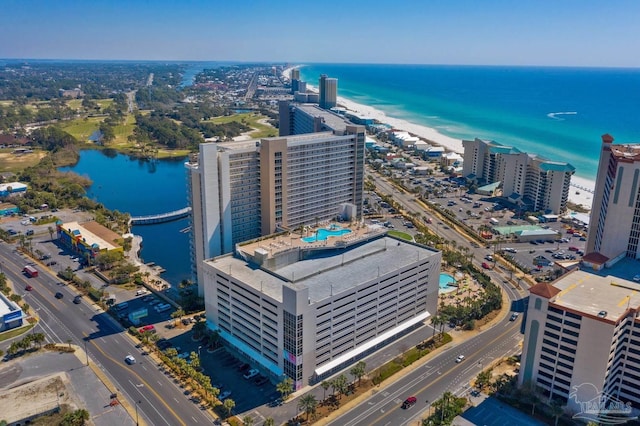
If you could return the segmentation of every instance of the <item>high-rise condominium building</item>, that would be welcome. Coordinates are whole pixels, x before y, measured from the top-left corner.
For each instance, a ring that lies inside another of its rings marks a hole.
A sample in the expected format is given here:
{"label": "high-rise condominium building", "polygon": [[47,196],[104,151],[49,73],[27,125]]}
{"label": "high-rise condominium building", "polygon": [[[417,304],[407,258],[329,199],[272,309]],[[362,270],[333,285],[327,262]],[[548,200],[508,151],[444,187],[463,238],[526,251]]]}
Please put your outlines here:
{"label": "high-rise condominium building", "polygon": [[473,140],[463,140],[464,153],[463,174],[467,179],[476,181],[481,185],[501,182],[502,196],[530,211],[549,211],[555,213],[562,213],[566,211],[571,178],[576,169],[568,163],[552,161],[533,154],[524,153],[513,147],[505,146],[493,141],[486,141],[477,138]]}
{"label": "high-rise condominium building", "polygon": [[312,248],[294,247],[285,235],[237,247],[237,255],[225,255],[203,262],[207,324],[219,331],[221,337],[263,372],[279,380],[284,374],[294,380],[294,389],[321,381],[423,324],[430,317],[436,313],[441,252],[379,234],[364,241]]}
{"label": "high-rise condominium building", "polygon": [[346,126],[354,124],[346,118],[331,111],[323,109],[317,105],[309,103],[300,103],[283,100],[278,103],[279,109],[279,136],[295,135],[326,131],[331,131],[339,133],[345,133]]}
{"label": "high-rise condominium building", "polygon": [[194,278],[200,283],[202,278],[201,264],[204,259],[232,252],[237,243],[272,233],[279,229],[293,228],[323,220],[336,218],[345,205],[350,205],[353,216],[361,216],[363,196],[365,132],[364,126],[346,125],[342,131],[327,132],[245,141],[201,144],[198,156],[187,163],[192,211],[192,257]]}
{"label": "high-rise condominium building", "polygon": [[[532,386],[541,391],[548,400],[558,400],[569,412],[585,414],[585,406],[592,408],[594,416],[607,413],[600,409],[602,403],[610,407],[612,403],[626,410],[627,404],[636,416],[640,407],[640,317],[640,284],[633,282],[630,277],[605,276],[579,270],[565,275],[554,283],[539,283],[531,288],[526,318],[524,343],[518,380],[520,385]],[[616,414],[632,414],[615,411]]]}
{"label": "high-rise condominium building", "polygon": [[603,260],[615,263],[616,260],[626,257],[634,259],[640,259],[640,144],[631,144],[615,145],[611,142],[615,139],[606,133],[602,138],[601,152],[591,213],[590,226],[585,253],[597,253],[604,256]]}
{"label": "high-rise condominium building", "polygon": [[327,109],[333,108],[337,106],[337,84],[338,80],[334,78],[329,78],[326,74],[321,74],[319,81],[319,104],[320,108]]}

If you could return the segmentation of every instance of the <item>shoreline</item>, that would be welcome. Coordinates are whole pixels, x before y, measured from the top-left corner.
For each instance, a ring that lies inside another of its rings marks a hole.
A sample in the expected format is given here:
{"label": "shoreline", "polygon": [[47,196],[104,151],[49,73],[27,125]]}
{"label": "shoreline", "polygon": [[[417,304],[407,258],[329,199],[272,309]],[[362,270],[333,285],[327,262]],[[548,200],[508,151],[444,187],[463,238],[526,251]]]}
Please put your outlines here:
{"label": "shoreline", "polygon": [[[406,131],[430,143],[444,147],[446,150],[463,155],[464,152],[461,139],[458,139],[444,135],[435,129],[422,125],[413,123],[406,120],[388,116],[386,113],[373,107],[355,102],[339,95],[337,99],[338,104],[349,110],[364,116],[369,117],[382,123],[390,124],[394,129],[399,130]],[[569,202],[579,205],[591,210],[595,185],[595,181],[573,175],[571,179],[571,185],[569,193]],[[288,79],[290,79],[291,70],[301,66],[292,66],[283,70],[282,75]],[[317,92],[317,87],[307,82],[307,88],[312,91]]]}

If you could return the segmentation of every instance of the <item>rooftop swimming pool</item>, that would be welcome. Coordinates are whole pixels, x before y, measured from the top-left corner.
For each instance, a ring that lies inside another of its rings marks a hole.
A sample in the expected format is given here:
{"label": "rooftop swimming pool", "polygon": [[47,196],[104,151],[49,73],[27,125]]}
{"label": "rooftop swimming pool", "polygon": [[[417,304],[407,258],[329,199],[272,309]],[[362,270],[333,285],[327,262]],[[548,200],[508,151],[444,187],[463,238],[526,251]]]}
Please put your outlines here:
{"label": "rooftop swimming pool", "polygon": [[322,228],[316,231],[315,235],[308,237],[302,238],[302,242],[311,243],[318,241],[325,241],[329,237],[341,236],[347,234],[352,231],[348,229],[343,229],[336,225],[331,225],[330,230]]}
{"label": "rooftop swimming pool", "polygon": [[451,275],[446,273],[441,273],[439,277],[439,294],[448,293],[457,289],[456,282],[455,278]]}

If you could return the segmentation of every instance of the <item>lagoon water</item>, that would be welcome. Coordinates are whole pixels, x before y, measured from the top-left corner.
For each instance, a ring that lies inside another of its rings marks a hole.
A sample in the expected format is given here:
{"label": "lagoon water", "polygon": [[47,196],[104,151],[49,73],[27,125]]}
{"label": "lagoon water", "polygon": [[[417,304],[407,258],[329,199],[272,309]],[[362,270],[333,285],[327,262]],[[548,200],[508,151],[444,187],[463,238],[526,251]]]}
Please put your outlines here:
{"label": "lagoon water", "polygon": [[[74,166],[60,169],[64,171],[71,170],[81,175],[87,176],[94,182],[87,192],[88,197],[103,204],[110,209],[129,213],[133,216],[137,216],[168,212],[186,207],[188,203],[186,188],[186,171],[184,167],[185,159],[153,161],[140,160],[110,151],[86,150],[80,152],[80,161]],[[181,280],[190,278],[189,233],[179,232],[189,226],[188,218],[173,222],[133,227],[133,233],[143,237],[143,248],[140,257],[146,262],[154,262],[167,270],[161,276],[173,285],[177,285]]]}
{"label": "lagoon water", "polygon": [[553,160],[569,162],[576,167],[576,175],[591,180],[595,179],[602,133],[610,133],[617,143],[640,142],[640,69],[472,66],[335,64],[312,64],[301,67],[301,78],[317,87],[320,73],[338,78],[338,95],[359,103],[375,107],[390,116],[437,129],[441,134],[460,139],[472,139],[477,137],[516,147],[523,151],[539,154]]}

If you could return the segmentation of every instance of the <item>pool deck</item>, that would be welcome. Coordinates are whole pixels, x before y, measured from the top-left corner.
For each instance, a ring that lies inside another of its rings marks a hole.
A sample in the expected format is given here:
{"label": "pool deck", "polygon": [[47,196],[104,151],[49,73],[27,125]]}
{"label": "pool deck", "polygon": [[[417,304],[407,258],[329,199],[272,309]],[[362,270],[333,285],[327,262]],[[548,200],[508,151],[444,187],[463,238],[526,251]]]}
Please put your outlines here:
{"label": "pool deck", "polygon": [[387,228],[381,225],[353,224],[352,225],[341,223],[337,225],[344,229],[348,229],[352,232],[339,236],[330,236],[325,240],[321,240],[313,242],[303,242],[302,238],[313,236],[317,229],[329,229],[330,224],[324,224],[317,227],[308,227],[306,231],[301,233],[293,232],[278,235],[270,238],[266,238],[244,245],[240,247],[241,251],[254,256],[256,249],[262,249],[273,255],[293,249],[305,248],[342,247],[366,240],[374,236],[378,236],[387,232]]}

